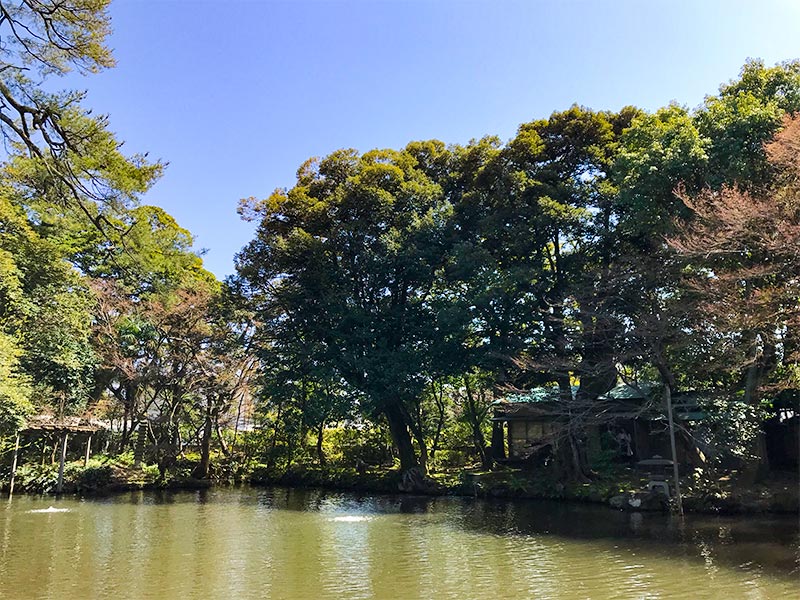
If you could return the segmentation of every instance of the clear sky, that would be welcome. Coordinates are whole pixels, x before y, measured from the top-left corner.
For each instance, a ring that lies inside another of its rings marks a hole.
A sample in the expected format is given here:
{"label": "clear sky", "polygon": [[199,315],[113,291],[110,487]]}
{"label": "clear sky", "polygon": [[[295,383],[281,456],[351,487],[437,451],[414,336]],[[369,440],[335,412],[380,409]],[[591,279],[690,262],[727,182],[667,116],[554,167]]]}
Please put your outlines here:
{"label": "clear sky", "polygon": [[235,208],[240,197],[266,197],[275,187],[291,187],[297,167],[309,157],[324,155],[338,148],[402,147],[411,140],[435,138],[458,144],[490,133],[508,140],[519,124],[577,104],[614,111],[630,103],[652,111],[673,100],[693,108],[722,83],[736,76],[747,57],[762,58],[769,64],[800,57],[800,0],[505,1],[429,0],[276,1],[268,0],[114,0],[110,9],[114,32],[109,41],[119,65],[106,73],[64,83],[89,89],[88,106],[111,117],[111,126],[130,152],[148,152],[171,163],[162,179],[142,200],[163,207],[196,236],[196,248],[206,248],[205,265],[221,278],[233,271],[233,255],[252,237],[254,226],[239,221]]}

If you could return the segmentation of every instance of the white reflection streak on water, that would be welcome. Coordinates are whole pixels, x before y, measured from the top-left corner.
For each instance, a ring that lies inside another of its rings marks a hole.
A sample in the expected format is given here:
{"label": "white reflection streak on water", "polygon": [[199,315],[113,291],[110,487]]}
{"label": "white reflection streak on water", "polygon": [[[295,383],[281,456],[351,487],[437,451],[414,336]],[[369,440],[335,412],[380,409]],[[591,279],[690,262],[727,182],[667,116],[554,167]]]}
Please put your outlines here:
{"label": "white reflection streak on water", "polygon": [[718,570],[717,566],[714,563],[713,549],[700,535],[696,534],[693,537],[693,543],[697,546],[704,561],[705,567],[710,580],[713,581]]}
{"label": "white reflection streak on water", "polygon": [[[440,581],[438,575],[435,561],[431,551],[430,536],[440,532],[439,528],[428,524],[429,515],[425,513],[408,513],[401,516],[405,536],[407,540],[407,551],[397,558],[404,565],[403,574],[403,579],[408,580],[409,586],[413,583],[416,587],[420,596],[424,590],[434,589],[434,585]],[[415,579],[414,573],[419,574]]]}
{"label": "white reflection streak on water", "polygon": [[[146,597],[145,587],[151,579],[148,561],[152,560],[150,530],[154,525],[149,517],[156,515],[148,515],[150,506],[140,502],[136,502],[131,506],[132,512],[132,518],[129,530],[126,526],[120,534],[129,539],[128,545],[117,559],[117,566],[126,573],[131,586],[131,592]],[[163,507],[167,510],[171,507]]]}
{"label": "white reflection streak on water", "polygon": [[224,582],[223,589],[230,597],[239,598],[246,594],[247,556],[246,546],[239,541],[242,537],[240,529],[242,523],[247,523],[247,516],[240,505],[233,505],[225,514],[225,518],[216,523],[215,532],[223,549],[224,559],[223,578]]}
{"label": "white reflection streak on water", "polygon": [[543,544],[540,538],[531,536],[515,535],[508,535],[502,540],[504,549],[503,554],[513,558],[513,578],[516,588],[531,598],[555,598],[559,596],[560,588],[558,584],[559,579],[556,558],[559,553],[559,544]]}
{"label": "white reflection streak on water", "polygon": [[[262,574],[271,574],[274,570],[272,551],[272,541],[275,537],[274,528],[272,521],[273,516],[271,508],[258,504],[255,509],[252,518],[252,525],[249,529],[258,533],[254,541],[258,546],[258,554],[260,557],[260,569],[254,569]],[[250,589],[258,589],[260,595],[264,598],[270,598],[272,590],[272,582],[271,577],[267,576],[261,582],[253,582]],[[248,573],[248,581],[253,575],[252,573]]]}
{"label": "white reflection streak on water", "polygon": [[[117,589],[115,580],[113,576],[112,564],[114,555],[114,544],[117,537],[117,530],[111,506],[103,504],[94,507],[94,529],[91,533],[90,542],[94,549],[95,558],[94,565],[88,565],[89,570],[94,573],[103,589],[113,591]],[[85,508],[91,511],[93,506],[89,505]]]}
{"label": "white reflection streak on water", "polygon": [[345,597],[355,599],[365,599],[373,596],[369,574],[371,565],[368,549],[369,529],[372,518],[364,515],[342,515],[326,518],[326,525],[322,528],[320,544],[325,565],[330,565],[330,575],[324,578],[323,585],[326,590],[332,593],[332,597]]}

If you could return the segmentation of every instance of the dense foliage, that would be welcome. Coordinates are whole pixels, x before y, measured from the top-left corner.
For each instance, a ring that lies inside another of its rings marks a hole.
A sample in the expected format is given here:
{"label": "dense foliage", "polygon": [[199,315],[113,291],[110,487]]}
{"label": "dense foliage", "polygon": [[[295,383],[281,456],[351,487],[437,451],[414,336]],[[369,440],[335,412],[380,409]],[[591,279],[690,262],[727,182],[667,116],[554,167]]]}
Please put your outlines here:
{"label": "dense foliage", "polygon": [[[199,454],[196,475],[208,475],[213,435],[222,440],[221,425],[239,406],[253,367],[240,341],[248,325],[247,314],[236,308],[227,289],[203,268],[201,258],[192,250],[192,235],[159,207],[139,205],[138,199],[160,175],[162,164],[148,162],[143,155],[124,156],[104,117],[95,116],[82,104],[83,93],[48,93],[42,83],[76,68],[89,74],[114,64],[104,42],[109,29],[105,0],[72,1],[0,2],[0,28],[4,41],[0,56],[0,128],[9,153],[0,169],[0,459],[7,466],[14,433],[33,416],[44,414],[58,421],[68,417],[103,420],[112,427],[101,441],[106,451],[118,455],[133,451],[133,463],[157,463],[164,476],[191,443]],[[23,439],[23,455],[53,458],[58,440],[48,433]]]}
{"label": "dense foliage", "polygon": [[[255,346],[272,374],[261,393],[261,404],[286,416],[293,405],[305,426],[320,420],[309,415],[335,411],[329,420],[387,426],[403,470],[424,468],[458,420],[471,423],[472,435],[460,437],[485,464],[486,409],[456,399],[474,397],[474,389],[491,397],[512,390],[555,384],[566,407],[586,407],[621,380],[658,383],[672,391],[702,389],[713,417],[719,417],[717,455],[735,454],[765,461],[758,443],[761,419],[775,398],[791,398],[797,385],[794,355],[797,259],[794,255],[798,127],[792,119],[800,94],[800,62],[769,67],[752,60],[739,76],[693,111],[673,104],[651,114],[629,106],[614,114],[575,107],[520,126],[516,136],[504,144],[492,137],[448,147],[438,141],[414,142],[400,150],[342,151],[303,164],[292,189],[278,189],[266,200],[247,199],[242,205],[242,215],[259,223],[255,239],[238,254],[239,284],[251,303],[258,322]],[[585,434],[579,422],[567,432],[564,448],[579,447]],[[578,452],[562,463],[574,476],[588,473]]]}
{"label": "dense foliage", "polygon": [[[357,470],[398,463],[410,488],[424,485],[423,474],[439,468],[494,464],[489,451],[491,405],[502,394],[549,386],[570,417],[555,463],[560,476],[590,477],[583,413],[621,380],[655,384],[668,392],[702,389],[706,402],[705,446],[718,458],[733,457],[747,465],[765,466],[762,423],[772,407],[797,405],[800,149],[800,61],[769,67],[755,60],[695,110],[672,104],[652,113],[628,106],[615,113],[576,106],[520,126],[513,140],[485,137],[463,146],[419,140],[397,150],[341,150],[301,165],[294,186],[242,202],[241,215],[259,224],[255,237],[237,256],[237,276],[223,284],[204,269],[190,234],[162,209],[138,203],[164,167],[142,155],[124,156],[104,117],[92,115],[79,92],[50,93],[45,83],[75,68],[89,74],[109,67],[107,0],[0,2],[0,128],[8,150],[0,172],[0,460],[6,467],[15,434],[35,413],[103,419],[110,427],[102,442],[119,470],[149,464],[149,476],[238,476],[259,463],[268,474],[300,464]],[[54,460],[57,439],[44,435],[25,439],[23,451]],[[113,477],[112,466],[96,463],[84,476],[88,487]],[[30,466],[30,479],[50,484],[53,468]]]}

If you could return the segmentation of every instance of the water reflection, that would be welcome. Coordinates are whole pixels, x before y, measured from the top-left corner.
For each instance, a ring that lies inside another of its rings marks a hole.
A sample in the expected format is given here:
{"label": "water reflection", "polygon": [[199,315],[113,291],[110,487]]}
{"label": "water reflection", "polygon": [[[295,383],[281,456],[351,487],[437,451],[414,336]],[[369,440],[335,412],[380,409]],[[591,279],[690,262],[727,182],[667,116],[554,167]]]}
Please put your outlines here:
{"label": "water reflection", "polygon": [[244,488],[152,493],[139,492],[97,500],[61,500],[53,506],[70,510],[63,513],[30,513],[49,506],[54,500],[20,497],[0,511],[0,598],[316,598],[600,598],[689,597],[694,598],[799,597],[798,522],[790,518],[723,518],[691,517],[683,521],[660,515],[613,512],[601,507],[530,501],[515,502],[405,496],[364,496],[309,490]]}
{"label": "water reflection", "polygon": [[345,513],[354,515],[377,514],[436,515],[435,519],[420,519],[415,526],[424,527],[427,523],[442,524],[492,536],[562,537],[574,540],[607,540],[635,546],[638,552],[697,560],[705,565],[709,573],[715,572],[717,565],[755,571],[767,570],[783,576],[800,575],[800,527],[797,518],[779,515],[752,517],[691,515],[684,518],[654,513],[631,513],[611,511],[603,506],[528,500],[476,500],[472,498],[409,496],[360,496],[317,490],[273,488],[258,491],[258,502],[272,509],[283,510]]}

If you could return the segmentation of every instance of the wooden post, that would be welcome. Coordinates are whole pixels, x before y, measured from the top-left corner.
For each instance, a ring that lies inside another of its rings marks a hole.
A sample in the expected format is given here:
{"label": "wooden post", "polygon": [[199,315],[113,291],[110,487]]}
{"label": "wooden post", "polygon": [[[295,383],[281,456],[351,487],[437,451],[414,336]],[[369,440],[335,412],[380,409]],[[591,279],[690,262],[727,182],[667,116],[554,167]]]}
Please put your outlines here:
{"label": "wooden post", "polygon": [[68,433],[64,431],[61,438],[61,447],[59,467],[57,486],[57,493],[62,493],[63,489],[63,477],[66,457],[67,449],[67,445]]}
{"label": "wooden post", "polygon": [[89,458],[90,458],[91,449],[92,435],[94,435],[90,432],[87,440],[85,454],[84,464],[84,468],[88,467]]}
{"label": "wooden post", "polygon": [[15,483],[15,477],[18,461],[19,450],[20,442],[20,435],[18,431],[15,440],[15,445],[12,460],[10,480],[9,487],[9,498],[13,495]]}
{"label": "wooden post", "polygon": [[678,510],[679,514],[683,516],[682,496],[681,495],[679,480],[679,469],[676,449],[675,434],[673,414],[673,410],[670,385],[667,383],[664,387],[664,392],[666,407],[668,415],[668,420],[670,441],[673,467],[673,472],[675,491]]}

